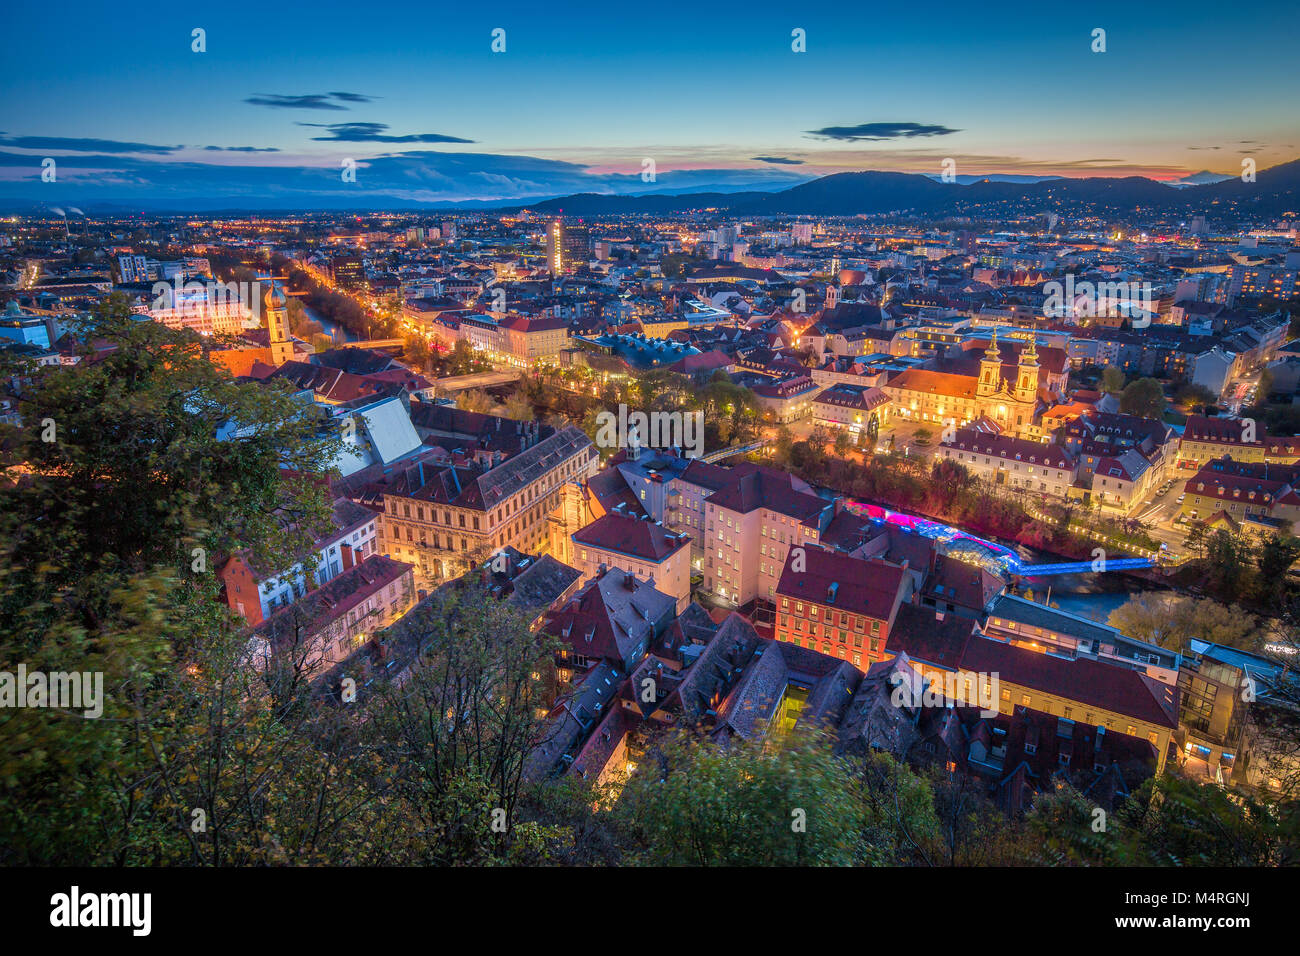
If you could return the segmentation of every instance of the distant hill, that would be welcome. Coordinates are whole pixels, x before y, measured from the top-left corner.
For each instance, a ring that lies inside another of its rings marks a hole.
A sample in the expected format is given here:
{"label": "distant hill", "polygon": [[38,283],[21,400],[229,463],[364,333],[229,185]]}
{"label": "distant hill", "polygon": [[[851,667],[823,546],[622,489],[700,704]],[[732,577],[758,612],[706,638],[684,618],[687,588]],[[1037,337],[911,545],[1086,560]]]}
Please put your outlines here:
{"label": "distant hill", "polygon": [[[606,216],[633,214],[669,215],[703,209],[722,209],[738,216],[793,215],[847,216],[898,213],[937,217],[965,215],[992,218],[1048,212],[1121,218],[1140,213],[1271,218],[1300,209],[1300,159],[1258,171],[1255,182],[1244,184],[1238,176],[1220,180],[1218,175],[1203,171],[1171,184],[1140,177],[1088,178],[993,176],[973,181],[961,176],[955,183],[944,183],[927,174],[872,171],[833,174],[776,191],[724,191],[722,186],[699,192],[622,195],[586,193],[521,201],[484,200],[423,202],[397,199],[384,192],[315,199],[299,194],[265,197],[252,202],[246,197],[213,193],[203,198],[158,198],[137,202],[61,193],[60,204],[77,206],[93,216],[138,210],[181,213],[197,211],[232,213],[262,210],[295,211],[329,209],[337,211],[436,210],[512,211],[526,208],[543,215]],[[27,198],[0,199],[0,213],[38,214],[49,209],[48,201]]]}
{"label": "distant hill", "polygon": [[845,216],[896,212],[929,215],[980,213],[994,215],[1040,209],[1059,211],[1088,208],[1100,214],[1127,215],[1137,211],[1174,212],[1184,209],[1203,212],[1214,203],[1227,212],[1226,204],[1236,204],[1239,213],[1274,216],[1300,207],[1300,159],[1258,172],[1255,183],[1243,183],[1239,177],[1207,183],[1170,185],[1143,177],[1050,178],[1031,182],[984,179],[968,183],[941,183],[924,174],[872,171],[833,174],[777,192],[703,193],[635,197],[587,194],[564,197],[523,206],[539,213],[593,216],[627,214],[664,214],[704,208],[724,208],[737,215],[798,215]]}
{"label": "distant hill", "polygon": [[512,207],[518,209],[526,208],[537,213],[585,216],[632,214],[658,214],[678,213],[694,209],[715,208],[734,208],[770,195],[766,193],[756,192],[722,193],[718,191],[675,195],[659,194],[636,196],[584,193]]}

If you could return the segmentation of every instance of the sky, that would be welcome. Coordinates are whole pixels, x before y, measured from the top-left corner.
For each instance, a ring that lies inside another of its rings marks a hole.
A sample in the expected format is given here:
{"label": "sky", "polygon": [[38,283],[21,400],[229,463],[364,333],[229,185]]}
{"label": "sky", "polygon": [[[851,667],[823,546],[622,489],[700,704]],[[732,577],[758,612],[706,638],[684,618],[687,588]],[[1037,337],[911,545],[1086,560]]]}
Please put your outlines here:
{"label": "sky", "polygon": [[[33,2],[10,0],[0,17],[0,199],[322,206],[521,200],[574,193],[778,189],[828,173],[878,168],[940,175],[946,159],[957,176],[1141,175],[1172,182],[1203,170],[1235,176],[1248,156],[1262,169],[1300,157],[1300,110],[1295,109],[1300,3],[1269,1],[1230,7],[1202,2],[946,4],[694,3],[421,3],[318,0],[309,4]],[[54,159],[54,182],[41,180],[44,159]],[[493,30],[504,30],[504,52],[493,52]]]}

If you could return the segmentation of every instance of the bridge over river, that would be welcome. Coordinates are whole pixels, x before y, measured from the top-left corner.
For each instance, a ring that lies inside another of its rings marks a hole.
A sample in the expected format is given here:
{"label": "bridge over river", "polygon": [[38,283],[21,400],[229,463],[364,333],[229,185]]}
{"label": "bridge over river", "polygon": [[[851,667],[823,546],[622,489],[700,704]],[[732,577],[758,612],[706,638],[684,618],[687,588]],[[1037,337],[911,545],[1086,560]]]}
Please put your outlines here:
{"label": "bridge over river", "polygon": [[1090,560],[1044,563],[1025,563],[1015,551],[1007,547],[939,522],[873,505],[854,502],[848,506],[858,513],[877,521],[902,527],[936,541],[941,552],[981,565],[992,572],[1025,577],[1034,577],[1144,569],[1157,566],[1158,561],[1145,557],[1107,557]]}

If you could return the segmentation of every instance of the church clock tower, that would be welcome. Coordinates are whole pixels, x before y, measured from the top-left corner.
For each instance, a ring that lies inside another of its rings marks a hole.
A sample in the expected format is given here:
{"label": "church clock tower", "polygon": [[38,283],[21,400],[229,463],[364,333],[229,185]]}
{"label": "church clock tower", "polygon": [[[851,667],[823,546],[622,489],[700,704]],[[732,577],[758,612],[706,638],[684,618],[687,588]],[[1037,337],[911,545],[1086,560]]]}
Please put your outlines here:
{"label": "church clock tower", "polygon": [[990,345],[985,352],[985,356],[980,363],[980,374],[977,386],[977,396],[991,397],[997,394],[1001,384],[1001,372],[1002,362],[1001,355],[997,342],[997,327],[995,326],[992,333]]}
{"label": "church clock tower", "polygon": [[1037,358],[1035,339],[1031,336],[1028,345],[1021,353],[1019,360],[1016,386],[1014,390],[1014,396],[1018,401],[1027,402],[1032,402],[1036,399],[1039,379],[1039,366]]}
{"label": "church clock tower", "polygon": [[266,327],[268,331],[271,362],[277,368],[293,358],[293,345],[289,335],[286,296],[271,279],[271,288],[265,297],[264,304],[266,312]]}

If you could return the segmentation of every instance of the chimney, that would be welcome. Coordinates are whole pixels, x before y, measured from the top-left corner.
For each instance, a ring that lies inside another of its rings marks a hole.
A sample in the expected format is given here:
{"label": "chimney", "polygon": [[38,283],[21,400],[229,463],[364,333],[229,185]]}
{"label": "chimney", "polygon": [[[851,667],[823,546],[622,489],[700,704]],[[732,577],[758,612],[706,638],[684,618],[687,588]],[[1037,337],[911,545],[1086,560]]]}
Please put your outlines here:
{"label": "chimney", "polygon": [[355,565],[354,553],[350,544],[345,542],[340,547],[342,566],[343,571],[349,570]]}

